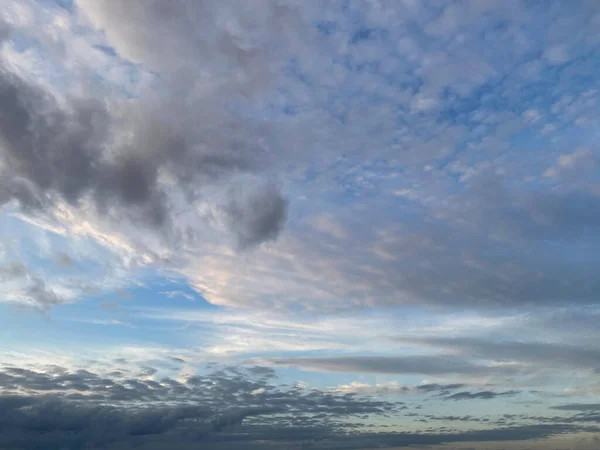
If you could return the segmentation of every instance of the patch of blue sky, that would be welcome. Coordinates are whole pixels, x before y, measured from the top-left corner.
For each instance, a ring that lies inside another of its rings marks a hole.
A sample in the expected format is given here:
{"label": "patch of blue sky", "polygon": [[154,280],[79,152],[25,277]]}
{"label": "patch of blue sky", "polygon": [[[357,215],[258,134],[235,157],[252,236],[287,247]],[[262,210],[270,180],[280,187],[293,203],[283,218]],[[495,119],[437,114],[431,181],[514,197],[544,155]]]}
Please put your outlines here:
{"label": "patch of blue sky", "polygon": [[[73,278],[101,277],[107,271],[107,260],[115,259],[106,248],[90,238],[84,238],[70,237],[37,227],[9,214],[5,214],[0,217],[0,232],[4,237],[5,263],[21,263],[49,275],[66,275]],[[57,257],[61,254],[65,254],[73,263],[63,267],[57,263]]]}
{"label": "patch of blue sky", "polygon": [[[156,276],[142,285],[106,292],[90,293],[78,301],[58,306],[46,314],[37,314],[27,310],[20,314],[15,314],[14,306],[0,303],[2,313],[0,318],[3,340],[8,345],[37,345],[41,342],[50,348],[58,346],[66,349],[104,346],[141,345],[156,345],[177,348],[189,347],[189,338],[185,329],[185,324],[146,318],[137,313],[145,308],[153,308],[158,306],[174,311],[180,309],[191,310],[214,310],[219,309],[203,299],[186,283],[170,278]],[[168,295],[174,292],[178,295]]]}
{"label": "patch of blue sky", "polygon": [[132,299],[136,307],[166,307],[173,309],[217,310],[219,307],[209,303],[182,278],[175,278],[156,275],[145,281],[143,285],[130,288],[127,291],[127,296]]}
{"label": "patch of blue sky", "polygon": [[90,350],[100,350],[105,347],[139,344],[147,344],[154,341],[153,337],[159,337],[162,342],[174,340],[174,336],[169,333],[158,334],[147,331],[143,333],[137,328],[120,324],[114,316],[99,314],[98,304],[91,299],[85,299],[85,301],[63,306],[55,310],[48,316],[34,314],[30,311],[23,310],[21,314],[12,305],[0,304],[1,317],[0,324],[3,345],[16,351],[23,349],[34,348],[38,350],[52,350],[59,348],[67,352],[72,352]]}

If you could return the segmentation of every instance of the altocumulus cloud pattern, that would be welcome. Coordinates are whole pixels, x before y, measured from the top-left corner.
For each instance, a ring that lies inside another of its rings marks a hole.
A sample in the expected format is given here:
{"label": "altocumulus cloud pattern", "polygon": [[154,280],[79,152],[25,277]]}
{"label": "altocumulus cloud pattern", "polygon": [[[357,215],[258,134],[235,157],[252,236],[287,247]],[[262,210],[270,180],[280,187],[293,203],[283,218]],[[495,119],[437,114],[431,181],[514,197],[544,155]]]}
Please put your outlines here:
{"label": "altocumulus cloud pattern", "polygon": [[0,0],[0,449],[9,450],[353,449],[373,448],[595,450],[600,447],[600,155],[599,147],[600,5],[596,0],[439,0]]}

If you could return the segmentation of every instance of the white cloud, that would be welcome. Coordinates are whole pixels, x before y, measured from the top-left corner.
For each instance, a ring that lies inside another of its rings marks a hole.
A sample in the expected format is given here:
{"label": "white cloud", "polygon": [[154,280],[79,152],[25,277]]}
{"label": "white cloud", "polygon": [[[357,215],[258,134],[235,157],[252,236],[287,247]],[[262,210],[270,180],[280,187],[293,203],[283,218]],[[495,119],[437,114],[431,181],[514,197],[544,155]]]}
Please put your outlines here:
{"label": "white cloud", "polygon": [[328,234],[338,239],[343,239],[347,237],[347,234],[342,225],[330,214],[325,213],[311,219],[310,222],[311,226],[318,231]]}
{"label": "white cloud", "polygon": [[553,46],[549,48],[544,51],[544,57],[552,64],[556,65],[565,63],[569,58],[568,51],[568,47],[563,44],[559,44]]}

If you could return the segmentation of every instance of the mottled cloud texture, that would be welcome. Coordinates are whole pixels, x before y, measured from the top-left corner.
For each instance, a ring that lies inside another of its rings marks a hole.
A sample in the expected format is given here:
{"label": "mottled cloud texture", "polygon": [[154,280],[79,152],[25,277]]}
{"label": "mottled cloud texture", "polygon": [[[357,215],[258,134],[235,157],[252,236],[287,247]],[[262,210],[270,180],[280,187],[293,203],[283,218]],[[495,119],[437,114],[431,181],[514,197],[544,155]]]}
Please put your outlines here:
{"label": "mottled cloud texture", "polygon": [[393,448],[421,445],[431,448],[597,448],[600,339],[600,185],[598,148],[600,9],[596,0],[534,2],[525,0],[330,0],[0,0],[0,308],[0,340],[0,447],[8,449],[85,448],[127,449],[230,448],[346,449]]}

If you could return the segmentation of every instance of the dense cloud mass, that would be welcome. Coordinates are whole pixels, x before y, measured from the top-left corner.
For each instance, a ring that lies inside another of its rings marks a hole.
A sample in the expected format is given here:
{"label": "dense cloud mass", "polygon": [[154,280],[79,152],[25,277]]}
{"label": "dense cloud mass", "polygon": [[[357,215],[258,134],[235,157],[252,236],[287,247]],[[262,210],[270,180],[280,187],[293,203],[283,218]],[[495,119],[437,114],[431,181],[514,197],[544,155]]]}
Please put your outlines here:
{"label": "dense cloud mass", "polygon": [[[3,204],[15,199],[24,210],[40,210],[52,214],[63,201],[98,217],[110,218],[112,227],[125,219],[137,227],[146,227],[173,241],[182,230],[173,219],[173,189],[183,192],[189,202],[203,196],[203,186],[234,178],[239,174],[263,171],[268,163],[264,126],[225,109],[229,100],[216,93],[198,97],[197,104],[179,103],[182,94],[173,91],[181,81],[160,81],[162,94],[147,92],[146,96],[128,100],[110,96],[101,97],[96,89],[66,94],[15,73],[5,66],[1,69],[0,92],[2,108],[1,138],[2,182],[0,197]],[[231,228],[241,246],[246,247],[277,237],[286,219],[286,201],[273,182],[246,195],[230,191],[231,198],[224,200],[223,207]],[[79,5],[99,20],[121,3]],[[157,1],[152,8],[132,3],[128,6],[149,15],[156,8],[155,20],[164,23],[164,8]],[[160,58],[175,55],[183,61],[192,61],[188,55],[170,52],[161,53],[150,41],[152,53]],[[179,19],[190,19],[183,9],[166,8],[178,14]],[[133,53],[148,55],[143,41]],[[171,24],[176,25],[170,32],[178,34],[182,31],[175,18]],[[129,28],[129,15],[121,15],[124,27]],[[200,4],[188,4],[200,14]],[[167,43],[169,34],[160,37],[160,42]],[[227,90],[229,82],[221,94],[235,95]],[[111,26],[119,27],[112,19]]]}
{"label": "dense cloud mass", "polygon": [[[293,1],[264,0],[250,8],[243,2],[179,1],[167,7],[161,2],[79,1],[66,10],[50,4],[27,20],[10,1],[3,27],[5,55],[0,75],[2,154],[0,202],[16,202],[27,213],[73,228],[84,221],[104,235],[115,236],[133,249],[182,273],[212,303],[235,305],[283,303],[288,307],[339,309],[354,305],[425,304],[490,308],[574,302],[594,305],[598,290],[596,251],[581,257],[582,247],[596,248],[597,208],[596,152],[584,142],[566,143],[553,136],[558,127],[581,126],[591,121],[597,93],[575,82],[594,73],[586,58],[569,67],[563,41],[568,36],[574,58],[598,40],[585,2],[567,11],[515,2],[509,9],[493,2],[483,8],[469,2],[452,6],[359,2],[348,9],[334,2],[323,10]],[[39,41],[56,69],[54,78],[29,76],[13,50],[18,35]],[[536,134],[549,150],[546,157],[519,158]],[[278,250],[258,249],[242,258],[231,258],[224,246],[243,253],[269,241]],[[32,21],[50,22],[53,14],[69,25],[32,27]],[[90,46],[76,51],[63,47],[72,38]],[[538,36],[539,29],[554,22],[556,35]],[[515,23],[501,35],[495,25],[510,18]],[[508,51],[503,62],[492,57],[500,46]],[[460,30],[462,42],[443,47]],[[239,274],[236,285],[223,281],[232,273]],[[269,273],[281,273],[276,283],[268,278]],[[554,69],[541,78],[543,64]],[[524,26],[532,17],[540,27]],[[464,69],[451,62],[463,59]]]}
{"label": "dense cloud mass", "polygon": [[[195,444],[218,448],[237,443],[241,432],[247,445],[253,446],[265,441],[273,445],[286,442],[320,448],[320,443],[327,442],[328,448],[364,448],[377,442],[384,447],[455,442],[537,439],[563,432],[576,430],[576,426],[568,426],[555,417],[552,425],[511,427],[501,426],[496,429],[451,433],[365,433],[351,437],[357,419],[368,416],[399,417],[406,408],[403,402],[392,402],[349,393],[335,393],[293,385],[275,385],[269,367],[227,367],[180,381],[170,378],[125,378],[119,373],[101,375],[84,370],[73,371],[57,366],[34,370],[6,366],[0,373],[0,385],[5,393],[0,398],[0,442],[4,448],[39,449],[58,445],[62,448],[78,449],[127,444],[141,446],[155,444]],[[465,391],[450,395],[447,399],[488,398],[517,394],[510,391],[497,393],[486,391],[471,393]],[[429,415],[409,414],[425,421],[439,419]],[[434,389],[454,389],[454,386],[439,386]],[[432,386],[420,391],[432,392]]]}
{"label": "dense cloud mass", "polygon": [[312,427],[323,420],[336,422],[343,429],[343,418],[368,414],[382,415],[397,411],[400,406],[391,402],[305,389],[297,386],[277,386],[269,382],[271,375],[268,368],[254,367],[243,370],[233,367],[227,367],[203,376],[194,376],[180,382],[169,377],[155,380],[146,378],[126,379],[117,374],[103,376],[84,370],[72,371],[59,367],[52,367],[45,370],[32,370],[8,366],[0,374],[1,387],[6,393],[1,396],[0,439],[3,447],[36,448],[59,444],[75,449],[118,442],[134,441],[156,435],[169,439],[189,441],[219,441],[218,433],[223,433],[250,420],[252,429],[266,423],[272,423],[284,428],[294,424]]}

